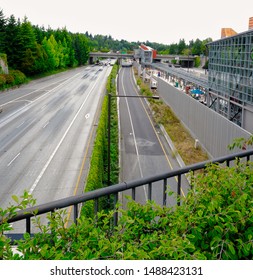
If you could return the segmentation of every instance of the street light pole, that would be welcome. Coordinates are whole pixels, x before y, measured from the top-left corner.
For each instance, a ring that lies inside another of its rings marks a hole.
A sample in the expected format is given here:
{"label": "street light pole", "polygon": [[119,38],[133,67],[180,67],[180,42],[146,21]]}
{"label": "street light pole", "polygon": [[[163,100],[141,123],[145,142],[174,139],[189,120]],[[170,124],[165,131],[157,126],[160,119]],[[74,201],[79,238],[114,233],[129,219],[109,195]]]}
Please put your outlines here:
{"label": "street light pole", "polygon": [[111,159],[110,155],[111,137],[111,99],[112,97],[116,98],[120,97],[127,98],[144,98],[155,99],[159,99],[159,96],[155,95],[151,96],[137,95],[113,95],[110,93],[108,93],[108,130],[107,128],[108,134],[108,153],[107,158],[108,162],[108,174],[107,182],[109,187],[110,185],[110,181],[111,177],[110,172],[111,174]]}

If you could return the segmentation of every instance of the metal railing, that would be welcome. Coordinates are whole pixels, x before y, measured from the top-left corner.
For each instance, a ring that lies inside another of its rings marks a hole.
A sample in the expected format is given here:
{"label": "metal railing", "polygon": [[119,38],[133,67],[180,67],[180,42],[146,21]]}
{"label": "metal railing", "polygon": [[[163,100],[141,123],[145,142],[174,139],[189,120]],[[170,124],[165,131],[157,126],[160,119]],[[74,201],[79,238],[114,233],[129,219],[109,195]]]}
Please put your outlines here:
{"label": "metal railing", "polygon": [[[93,200],[94,202],[94,214],[97,214],[98,210],[98,203],[100,198],[112,195],[114,195],[114,207],[118,201],[119,193],[128,190],[132,190],[132,198],[135,199],[135,192],[136,188],[147,185],[148,187],[148,200],[152,200],[152,184],[159,181],[163,184],[163,205],[166,206],[166,196],[167,180],[170,178],[177,177],[177,198],[180,198],[181,192],[182,176],[192,171],[192,172],[206,168],[209,163],[222,163],[228,166],[234,161],[240,159],[244,159],[248,162],[253,154],[253,150],[247,150],[242,152],[236,153],[211,160],[206,161],[170,171],[162,174],[139,179],[114,185],[79,195],[74,196],[35,206],[24,210],[18,211],[16,216],[8,220],[9,224],[15,222],[22,220],[26,220],[26,232],[31,233],[31,218],[35,216],[41,215],[47,213],[52,213],[59,209],[61,209],[73,206],[74,208],[74,222],[77,223],[78,215],[78,206],[88,201]],[[115,213],[114,220],[115,225],[117,222],[117,213]],[[180,199],[178,199],[178,205],[180,205]]]}
{"label": "metal railing", "polygon": [[208,83],[208,77],[202,78],[204,77],[198,77],[195,75],[191,73],[185,71],[181,69],[171,68],[173,67],[168,67],[165,65],[161,65],[154,63],[150,64],[152,67],[170,74],[171,75],[173,75],[186,81],[202,87],[206,89],[208,89],[209,88]]}

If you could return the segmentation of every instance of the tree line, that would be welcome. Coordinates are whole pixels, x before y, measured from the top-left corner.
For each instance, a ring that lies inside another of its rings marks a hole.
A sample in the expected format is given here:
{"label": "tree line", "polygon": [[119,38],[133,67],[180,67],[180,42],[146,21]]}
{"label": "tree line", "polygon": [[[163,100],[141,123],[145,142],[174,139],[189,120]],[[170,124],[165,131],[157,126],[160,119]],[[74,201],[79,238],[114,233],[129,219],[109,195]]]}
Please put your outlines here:
{"label": "tree line", "polygon": [[53,30],[49,27],[46,31],[44,27],[35,26],[30,23],[26,16],[22,21],[16,19],[14,15],[12,15],[6,19],[1,9],[0,14],[0,53],[3,53],[7,55],[8,65],[10,69],[17,69],[29,76],[62,68],[66,68],[85,64],[87,62],[89,50],[89,43],[87,37],[83,34],[73,34],[67,31],[66,28]]}
{"label": "tree line", "polygon": [[3,10],[0,9],[0,53],[6,54],[9,69],[19,70],[27,76],[31,76],[60,69],[74,67],[86,64],[88,60],[89,51],[122,51],[131,52],[143,43],[157,50],[161,54],[188,54],[197,55],[206,54],[205,44],[212,40],[209,38],[203,41],[197,39],[196,41],[192,40],[187,45],[183,38],[178,43],[174,43],[170,45],[148,42],[129,42],[125,40],[115,40],[110,36],[94,35],[87,33],[71,33],[65,28],[54,30],[49,27],[47,29],[43,26],[33,25],[25,16],[23,20],[16,19],[14,15],[7,17],[4,16]]}
{"label": "tree line", "polygon": [[157,50],[159,54],[166,54],[187,55],[195,55],[199,56],[202,55],[206,55],[208,54],[208,50],[206,46],[207,43],[212,42],[212,38],[208,38],[204,40],[197,39],[195,40],[190,40],[188,44],[186,43],[184,39],[180,39],[178,43],[173,43],[169,45],[165,45],[157,43],[154,43],[147,41],[146,44],[151,47]]}

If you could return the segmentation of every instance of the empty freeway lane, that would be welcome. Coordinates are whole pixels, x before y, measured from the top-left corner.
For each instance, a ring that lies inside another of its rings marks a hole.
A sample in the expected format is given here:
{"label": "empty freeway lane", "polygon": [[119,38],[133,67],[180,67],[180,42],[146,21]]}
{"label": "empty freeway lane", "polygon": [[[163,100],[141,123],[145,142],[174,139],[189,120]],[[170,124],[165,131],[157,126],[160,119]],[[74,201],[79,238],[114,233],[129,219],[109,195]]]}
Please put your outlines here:
{"label": "empty freeway lane", "polygon": [[[171,155],[172,154],[159,128],[154,125],[147,104],[143,98],[131,98],[131,96],[135,96],[139,94],[136,84],[134,80],[133,73],[131,68],[122,68],[120,72],[118,84],[119,85],[118,90],[120,96],[124,95],[128,97],[119,99],[120,124],[121,130],[120,140],[121,158],[121,181],[127,181],[159,174],[167,172],[175,168],[179,167],[176,161]],[[154,184],[152,192],[152,199],[161,205],[163,200],[163,185],[160,181]],[[144,187],[136,192],[136,200],[143,203],[148,199],[147,187]],[[172,178],[168,180],[168,187],[175,191],[177,190],[177,183],[176,179]],[[176,200],[170,196],[167,201],[167,205],[174,205]]]}
{"label": "empty freeway lane", "polygon": [[90,141],[90,136],[95,123],[95,119],[100,102],[111,67],[106,67],[101,71],[98,66],[92,67],[88,66],[72,70],[56,75],[34,81],[17,89],[6,92],[0,94],[0,106],[2,110],[0,118],[0,207],[5,209],[12,200],[12,195],[21,196],[25,190],[32,194],[39,204],[70,196],[82,192],[83,185],[77,183],[85,153]]}

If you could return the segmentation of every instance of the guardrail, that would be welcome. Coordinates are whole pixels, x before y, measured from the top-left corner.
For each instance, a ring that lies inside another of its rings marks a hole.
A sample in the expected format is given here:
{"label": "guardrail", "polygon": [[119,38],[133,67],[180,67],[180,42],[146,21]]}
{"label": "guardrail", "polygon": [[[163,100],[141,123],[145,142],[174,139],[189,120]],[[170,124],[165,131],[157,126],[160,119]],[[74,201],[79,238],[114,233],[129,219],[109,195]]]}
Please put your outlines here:
{"label": "guardrail", "polygon": [[[16,216],[8,220],[9,224],[15,222],[22,220],[26,220],[26,232],[31,233],[31,218],[34,217],[34,213],[36,212],[36,216],[51,212],[52,213],[59,209],[66,208],[72,206],[74,207],[74,222],[77,223],[78,215],[78,206],[88,201],[93,200],[94,202],[94,214],[97,214],[98,210],[99,199],[107,196],[114,195],[114,207],[118,201],[119,193],[128,190],[132,190],[132,199],[135,199],[135,194],[136,188],[146,185],[148,186],[148,200],[152,200],[152,183],[160,181],[163,185],[163,205],[166,206],[167,193],[166,195],[167,180],[173,177],[177,177],[177,198],[181,197],[181,180],[183,175],[188,173],[191,171],[193,172],[198,170],[205,169],[208,164],[213,163],[225,163],[228,167],[235,160],[240,159],[244,159],[248,162],[253,154],[253,150],[247,150],[242,152],[236,153],[211,160],[206,161],[170,171],[171,172],[164,173],[157,175],[139,179],[114,185],[79,195],[66,198],[43,204],[36,206],[17,212]],[[114,223],[116,226],[118,217],[116,212],[115,214],[114,219]],[[178,205],[180,205],[180,199],[178,199]]]}

